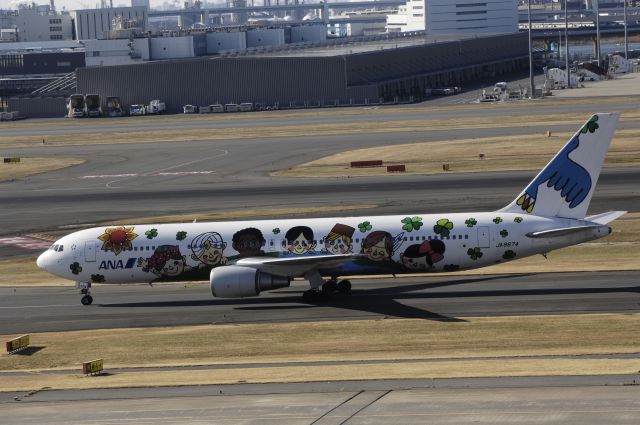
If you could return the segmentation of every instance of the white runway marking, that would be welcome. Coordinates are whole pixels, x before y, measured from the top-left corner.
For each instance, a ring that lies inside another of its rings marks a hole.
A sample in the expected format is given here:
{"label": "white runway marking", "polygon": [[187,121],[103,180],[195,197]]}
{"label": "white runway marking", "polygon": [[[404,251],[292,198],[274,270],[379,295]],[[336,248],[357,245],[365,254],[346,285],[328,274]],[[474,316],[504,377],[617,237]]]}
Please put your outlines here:
{"label": "white runway marking", "polygon": [[227,156],[230,151],[223,149],[217,149],[220,153],[215,155],[187,162],[164,168],[159,169],[133,176],[117,177],[113,180],[109,181],[104,185],[108,188],[120,188],[112,185],[115,183],[121,182],[135,177],[144,176],[165,176],[169,175],[174,176],[178,176],[208,173],[215,173],[215,171],[209,171],[205,172],[199,171],[172,172],[168,173],[171,170],[188,166],[205,161],[221,157]]}
{"label": "white runway marking", "polygon": [[0,310],[5,309],[19,309],[36,308],[40,308],[61,307],[66,307],[64,308],[71,307],[77,307],[77,304],[73,304],[69,305],[38,305],[18,306],[6,306],[0,307]]}
{"label": "white runway marking", "polygon": [[176,176],[199,175],[203,175],[215,173],[215,171],[210,170],[208,171],[194,171],[172,172],[167,172],[147,173],[143,174],[133,173],[126,174],[100,175],[86,175],[79,178],[83,179],[93,179],[110,178],[133,177],[145,177],[168,176]]}
{"label": "white runway marking", "polygon": [[52,244],[52,242],[30,237],[20,236],[15,237],[8,237],[0,238],[0,245],[14,246],[25,249],[48,249]]}

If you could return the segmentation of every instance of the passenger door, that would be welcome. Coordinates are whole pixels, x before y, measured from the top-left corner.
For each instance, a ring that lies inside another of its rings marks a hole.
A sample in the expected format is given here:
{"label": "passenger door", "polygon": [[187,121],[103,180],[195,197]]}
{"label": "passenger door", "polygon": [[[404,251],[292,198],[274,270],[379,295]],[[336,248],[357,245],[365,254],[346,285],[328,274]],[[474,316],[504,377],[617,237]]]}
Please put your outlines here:
{"label": "passenger door", "polygon": [[490,246],[490,238],[489,227],[487,226],[480,226],[477,228],[478,236],[478,244],[477,246],[481,248],[489,248]]}
{"label": "passenger door", "polygon": [[92,240],[85,242],[85,261],[88,262],[95,262],[96,260],[96,242]]}

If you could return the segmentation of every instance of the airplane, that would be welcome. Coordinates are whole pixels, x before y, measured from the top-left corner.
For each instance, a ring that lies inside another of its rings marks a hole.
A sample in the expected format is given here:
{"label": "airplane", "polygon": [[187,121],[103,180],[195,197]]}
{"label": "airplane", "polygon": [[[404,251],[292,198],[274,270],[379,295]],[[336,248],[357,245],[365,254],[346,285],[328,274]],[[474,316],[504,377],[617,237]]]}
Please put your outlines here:
{"label": "airplane", "polygon": [[352,217],[132,225],[107,225],[79,231],[59,239],[37,259],[37,266],[54,275],[75,281],[81,293],[83,306],[94,302],[90,291],[92,283],[119,284],[170,281],[209,281],[212,296],[220,298],[256,297],[263,291],[288,287],[294,278],[305,278],[311,287],[302,294],[305,301],[325,301],[335,292],[349,293],[353,285],[343,276],[393,275],[446,272],[474,269],[535,255],[607,236],[613,230],[607,224],[627,212],[615,211],[589,216],[585,216],[620,114],[614,113],[597,113],[590,118],[512,202],[503,208],[492,212],[421,214]]}

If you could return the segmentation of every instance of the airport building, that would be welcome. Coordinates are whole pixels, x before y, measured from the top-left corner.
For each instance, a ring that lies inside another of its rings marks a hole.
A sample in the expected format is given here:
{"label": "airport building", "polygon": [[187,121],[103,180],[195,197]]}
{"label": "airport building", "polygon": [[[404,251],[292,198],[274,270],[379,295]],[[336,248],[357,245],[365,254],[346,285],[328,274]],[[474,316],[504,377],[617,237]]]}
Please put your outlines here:
{"label": "airport building", "polygon": [[78,10],[71,12],[74,21],[76,40],[83,40],[108,38],[108,34],[114,29],[114,22],[120,18],[132,22],[137,22],[139,27],[144,31],[147,27],[148,23],[148,8],[145,6],[137,6],[135,7],[119,7],[99,9],[90,9]]}
{"label": "airport building", "polygon": [[484,0],[480,3],[476,0],[408,0],[404,7],[400,8],[398,13],[388,15],[387,28],[388,32],[425,31],[429,34],[480,33],[506,33],[518,31],[518,23],[517,2],[513,0]]}
{"label": "airport building", "polygon": [[48,5],[35,5],[22,5],[16,10],[0,10],[0,40],[7,42],[39,42],[65,40],[69,40],[73,39],[73,28],[71,16],[67,13],[58,13]]}
{"label": "airport building", "polygon": [[165,102],[169,111],[179,112],[184,104],[202,105],[249,102],[290,107],[357,104],[421,98],[429,88],[451,85],[464,85],[465,81],[496,77],[501,74],[527,68],[528,64],[527,35],[523,33],[466,38],[453,38],[412,35],[352,43],[295,49],[266,49],[251,55],[236,55],[151,62],[120,66],[80,68],[76,71],[78,91],[82,93],[97,93],[104,99],[108,96],[120,96],[123,105],[146,103],[157,98]]}

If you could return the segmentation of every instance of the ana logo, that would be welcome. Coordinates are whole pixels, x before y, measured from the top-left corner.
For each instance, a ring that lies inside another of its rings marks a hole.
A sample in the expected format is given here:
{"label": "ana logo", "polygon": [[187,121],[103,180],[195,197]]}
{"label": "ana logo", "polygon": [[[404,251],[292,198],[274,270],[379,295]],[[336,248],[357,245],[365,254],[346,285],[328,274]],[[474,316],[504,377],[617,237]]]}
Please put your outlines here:
{"label": "ana logo", "polygon": [[99,266],[99,270],[106,270],[127,269],[133,268],[136,261],[136,258],[129,258],[125,264],[122,260],[114,260],[102,261]]}

